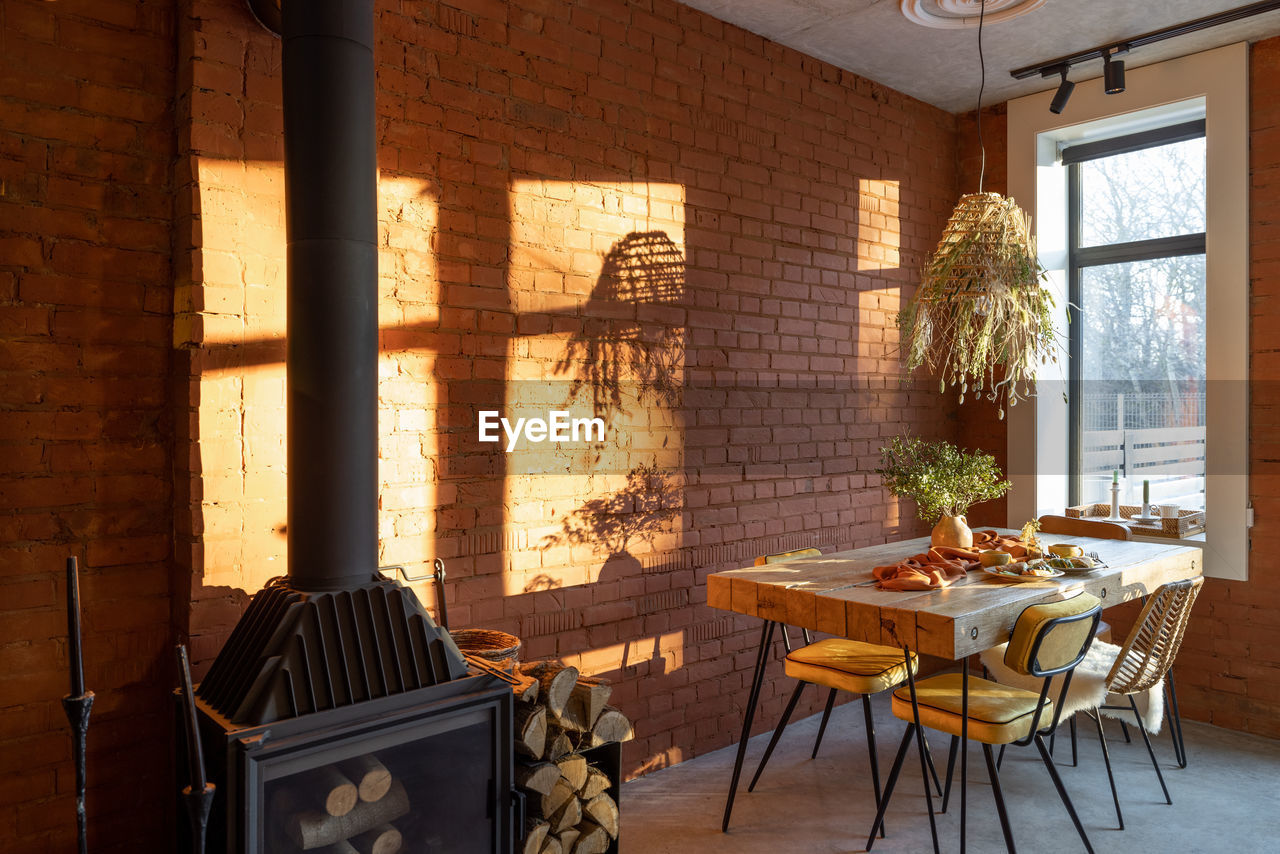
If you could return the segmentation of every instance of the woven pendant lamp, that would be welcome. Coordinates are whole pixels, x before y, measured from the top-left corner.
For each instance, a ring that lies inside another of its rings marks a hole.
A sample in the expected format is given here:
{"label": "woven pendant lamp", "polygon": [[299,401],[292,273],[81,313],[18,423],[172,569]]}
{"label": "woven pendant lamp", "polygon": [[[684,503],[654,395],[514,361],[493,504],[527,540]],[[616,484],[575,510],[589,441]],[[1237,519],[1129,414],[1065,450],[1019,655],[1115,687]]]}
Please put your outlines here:
{"label": "woven pendant lamp", "polygon": [[[998,406],[1001,419],[1007,407],[1034,393],[1034,375],[1037,364],[1056,360],[1057,344],[1052,315],[1053,297],[1041,284],[1043,273],[1038,261],[1028,215],[1009,197],[982,191],[981,172],[978,192],[962,196],[951,215],[938,246],[925,265],[919,287],[898,318],[909,373],[921,367],[940,378],[940,391],[957,386],[962,404],[967,394],[984,395]],[[981,148],[981,88],[978,101],[978,133]],[[982,23],[980,16],[978,31],[980,62]]]}

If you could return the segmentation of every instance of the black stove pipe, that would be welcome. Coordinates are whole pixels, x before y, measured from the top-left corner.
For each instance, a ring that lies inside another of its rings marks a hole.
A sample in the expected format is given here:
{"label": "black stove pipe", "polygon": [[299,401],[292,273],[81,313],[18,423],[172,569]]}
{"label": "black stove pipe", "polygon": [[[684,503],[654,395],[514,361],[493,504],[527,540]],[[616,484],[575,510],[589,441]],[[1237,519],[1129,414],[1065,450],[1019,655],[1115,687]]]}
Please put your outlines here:
{"label": "black stove pipe", "polygon": [[282,69],[287,238],[288,586],[307,592],[342,590],[369,583],[377,568],[377,380],[378,332],[374,21],[373,0],[283,0]]}

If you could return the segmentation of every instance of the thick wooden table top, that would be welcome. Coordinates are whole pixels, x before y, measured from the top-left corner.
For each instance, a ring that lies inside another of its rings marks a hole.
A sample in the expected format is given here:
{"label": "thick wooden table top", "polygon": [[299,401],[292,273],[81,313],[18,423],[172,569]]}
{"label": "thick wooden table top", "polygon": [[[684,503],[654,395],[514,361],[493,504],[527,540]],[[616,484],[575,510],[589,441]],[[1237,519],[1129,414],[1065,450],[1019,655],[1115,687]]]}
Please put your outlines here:
{"label": "thick wooden table top", "polygon": [[1041,543],[1077,543],[1087,554],[1094,551],[1110,566],[1054,579],[1017,583],[1000,581],[977,569],[947,588],[924,591],[881,591],[874,586],[872,567],[891,564],[929,549],[927,537],[768,565],[721,572],[708,576],[708,603],[714,607],[853,639],[899,647],[954,660],[1006,642],[1017,616],[1030,604],[1070,597],[1083,589],[1102,599],[1104,607],[1145,596],[1166,582],[1199,576],[1202,569],[1202,552],[1198,547],[1041,534]]}

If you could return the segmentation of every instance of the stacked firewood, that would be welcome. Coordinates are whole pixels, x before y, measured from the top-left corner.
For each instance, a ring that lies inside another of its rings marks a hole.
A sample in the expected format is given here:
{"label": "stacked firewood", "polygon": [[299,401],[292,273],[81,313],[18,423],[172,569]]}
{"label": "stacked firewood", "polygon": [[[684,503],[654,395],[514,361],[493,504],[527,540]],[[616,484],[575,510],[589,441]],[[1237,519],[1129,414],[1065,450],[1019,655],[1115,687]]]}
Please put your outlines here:
{"label": "stacked firewood", "polygon": [[283,819],[281,829],[297,848],[304,851],[322,849],[329,854],[397,854],[403,846],[402,833],[390,823],[407,814],[410,808],[406,789],[374,755],[370,754],[320,768],[307,774],[303,786],[276,792],[272,800],[273,815]]}
{"label": "stacked firewood", "polygon": [[620,711],[608,705],[612,687],[602,681],[580,676],[576,667],[540,662],[522,666],[517,673],[515,727],[516,748],[519,758],[516,768],[516,784],[525,790],[529,807],[520,854],[604,854],[618,835],[618,805],[608,790],[612,784],[605,772],[589,764],[580,751],[615,741],[627,741],[633,734],[630,722]]}

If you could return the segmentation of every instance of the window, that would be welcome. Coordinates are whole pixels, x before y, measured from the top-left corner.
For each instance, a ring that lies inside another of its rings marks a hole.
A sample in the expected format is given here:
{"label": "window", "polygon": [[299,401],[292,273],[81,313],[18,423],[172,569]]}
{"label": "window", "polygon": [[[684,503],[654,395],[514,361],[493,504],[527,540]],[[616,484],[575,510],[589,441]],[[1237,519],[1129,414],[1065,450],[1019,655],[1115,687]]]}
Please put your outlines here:
{"label": "window", "polygon": [[1141,503],[1143,481],[1150,482],[1150,501],[1203,510],[1205,489],[1206,306],[1205,273],[1206,186],[1205,121],[1199,120],[1063,147],[1060,160],[1067,169],[1069,330],[1068,419],[1069,503],[1108,503],[1113,472],[1120,474],[1123,504]]}
{"label": "window", "polygon": [[[1036,398],[1008,413],[1008,524],[1015,528],[1034,516],[1062,512],[1075,498],[1088,499],[1118,465],[1087,456],[1086,392],[1093,383],[1126,383],[1126,429],[1139,430],[1140,423],[1195,424],[1194,408],[1203,394],[1204,441],[1199,447],[1194,433],[1173,443],[1170,433],[1191,428],[1165,426],[1163,438],[1179,455],[1159,460],[1160,443],[1134,442],[1135,456],[1124,465],[1133,498],[1141,499],[1141,468],[1147,468],[1153,497],[1192,506],[1202,494],[1207,528],[1198,541],[1179,541],[1203,548],[1205,575],[1246,580],[1249,560],[1249,155],[1248,44],[1241,43],[1130,69],[1126,92],[1107,96],[1100,81],[1078,81],[1071,103],[1060,116],[1048,112],[1053,89],[1008,102],[1008,194],[1032,213],[1040,256],[1059,307],[1064,340],[1060,359],[1038,373]],[[1189,206],[1172,179],[1201,181],[1196,169],[1169,175],[1144,193],[1141,159],[1179,157],[1189,164],[1193,148],[1203,152],[1203,201]],[[1112,295],[1125,283],[1162,302],[1116,308]],[[1139,414],[1131,394],[1160,393],[1157,412]],[[1070,338],[1075,335],[1082,388],[1071,394]],[[1157,138],[1160,131],[1203,121],[1203,134]],[[1078,173],[1079,217],[1071,217],[1072,172]],[[1074,280],[1082,312],[1067,324]],[[1126,189],[1107,209],[1105,193]],[[1075,416],[1067,400],[1075,400],[1081,409]],[[1168,312],[1175,296],[1183,304]],[[1164,359],[1152,354],[1165,345]],[[1199,280],[1198,291],[1184,290]]]}

